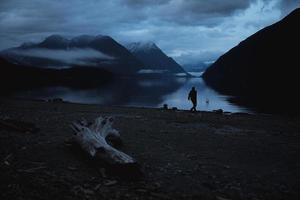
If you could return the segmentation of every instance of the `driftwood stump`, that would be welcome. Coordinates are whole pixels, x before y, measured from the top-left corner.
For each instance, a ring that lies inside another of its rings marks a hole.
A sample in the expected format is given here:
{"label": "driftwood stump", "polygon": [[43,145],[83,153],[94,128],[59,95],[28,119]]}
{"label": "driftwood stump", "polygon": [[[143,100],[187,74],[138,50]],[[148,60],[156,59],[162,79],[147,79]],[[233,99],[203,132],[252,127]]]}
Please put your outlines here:
{"label": "driftwood stump", "polygon": [[116,129],[112,128],[113,121],[114,121],[112,117],[107,117],[105,118],[101,117],[97,117],[93,123],[88,123],[85,119],[78,122],[73,122],[71,126],[74,132],[74,138],[76,142],[80,145],[82,149],[86,152],[93,158],[100,161],[104,164],[109,166],[110,170],[113,170],[118,173],[135,174],[140,172],[139,166],[135,159],[112,146],[107,140],[108,136],[114,138],[114,141],[121,140],[119,132]]}

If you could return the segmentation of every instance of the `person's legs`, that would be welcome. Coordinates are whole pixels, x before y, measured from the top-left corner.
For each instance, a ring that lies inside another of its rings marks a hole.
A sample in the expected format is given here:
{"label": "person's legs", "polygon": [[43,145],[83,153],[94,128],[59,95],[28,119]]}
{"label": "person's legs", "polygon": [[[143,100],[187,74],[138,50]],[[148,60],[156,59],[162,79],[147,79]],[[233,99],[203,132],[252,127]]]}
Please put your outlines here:
{"label": "person's legs", "polygon": [[196,111],[194,104],[193,107],[189,110],[193,112]]}
{"label": "person's legs", "polygon": [[196,109],[197,103],[193,101],[192,104],[193,102],[193,108],[192,106],[191,111],[197,112],[196,111]]}
{"label": "person's legs", "polygon": [[196,108],[197,107],[193,106],[193,111],[196,112]]}

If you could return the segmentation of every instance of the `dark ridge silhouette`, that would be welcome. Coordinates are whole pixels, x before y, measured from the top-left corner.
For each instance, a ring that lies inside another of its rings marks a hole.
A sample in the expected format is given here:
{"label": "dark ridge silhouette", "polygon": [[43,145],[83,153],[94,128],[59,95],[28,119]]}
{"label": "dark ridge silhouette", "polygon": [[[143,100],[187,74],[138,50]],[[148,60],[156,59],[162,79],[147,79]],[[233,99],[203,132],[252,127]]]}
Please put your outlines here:
{"label": "dark ridge silhouette", "polygon": [[186,73],[184,69],[172,58],[167,56],[155,43],[151,42],[144,43],[140,42],[134,42],[136,43],[131,43],[127,45],[127,49],[143,63],[145,69],[160,70],[164,70],[168,72],[169,73]]}
{"label": "dark ridge silhouette", "polygon": [[81,88],[93,86],[105,83],[111,80],[113,77],[112,73],[102,69],[90,67],[79,67],[75,66],[71,68],[65,69],[48,69],[29,66],[21,66],[13,64],[0,57],[0,83],[1,95],[5,95],[16,90],[21,90],[29,88],[43,87],[50,86],[64,86],[77,87]]}
{"label": "dark ridge silhouette", "polygon": [[221,92],[233,95],[237,97],[232,99],[234,102],[253,107],[262,112],[266,112],[287,114],[300,113],[299,98],[297,92],[299,89],[299,77],[298,73],[299,63],[300,31],[299,27],[300,17],[300,9],[296,9],[282,20],[257,32],[226,53],[217,60],[212,66],[207,69],[203,75],[204,80],[215,89]]}

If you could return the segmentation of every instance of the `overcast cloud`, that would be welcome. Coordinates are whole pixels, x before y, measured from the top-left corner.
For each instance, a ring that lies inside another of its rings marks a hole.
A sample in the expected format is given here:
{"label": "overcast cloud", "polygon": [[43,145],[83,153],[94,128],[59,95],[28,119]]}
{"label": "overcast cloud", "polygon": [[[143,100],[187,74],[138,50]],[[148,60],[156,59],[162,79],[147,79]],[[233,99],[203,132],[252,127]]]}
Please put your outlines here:
{"label": "overcast cloud", "polygon": [[294,9],[300,6],[300,0],[71,0],[0,0],[0,50],[18,45],[24,42],[37,42],[52,34],[61,34],[70,37],[82,34],[98,35],[102,34],[111,36],[121,43],[137,41],[153,41],[169,55],[182,64],[188,63],[214,60],[223,53],[247,37],[260,29],[277,21]]}

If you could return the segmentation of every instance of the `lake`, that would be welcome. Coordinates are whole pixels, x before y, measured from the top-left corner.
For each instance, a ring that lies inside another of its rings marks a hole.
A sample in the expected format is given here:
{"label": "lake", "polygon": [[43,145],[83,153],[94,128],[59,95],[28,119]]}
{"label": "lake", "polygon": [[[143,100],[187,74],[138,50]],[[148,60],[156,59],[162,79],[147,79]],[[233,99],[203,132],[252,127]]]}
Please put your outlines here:
{"label": "lake", "polygon": [[175,78],[125,78],[114,80],[104,85],[98,87],[88,88],[73,88],[60,86],[58,87],[51,87],[39,88],[18,92],[13,95],[16,97],[42,99],[61,98],[66,101],[80,103],[109,105],[126,106],[149,107],[153,107],[157,108],[167,104],[169,108],[176,107],[179,109],[189,109],[192,107],[191,102],[187,100],[188,93],[193,86],[195,86],[198,93],[198,103],[197,110],[210,111],[218,109],[222,109],[229,112],[252,112],[249,109],[233,104],[229,102],[229,96],[223,96],[206,85],[202,78],[199,77],[195,78],[177,77]]}

